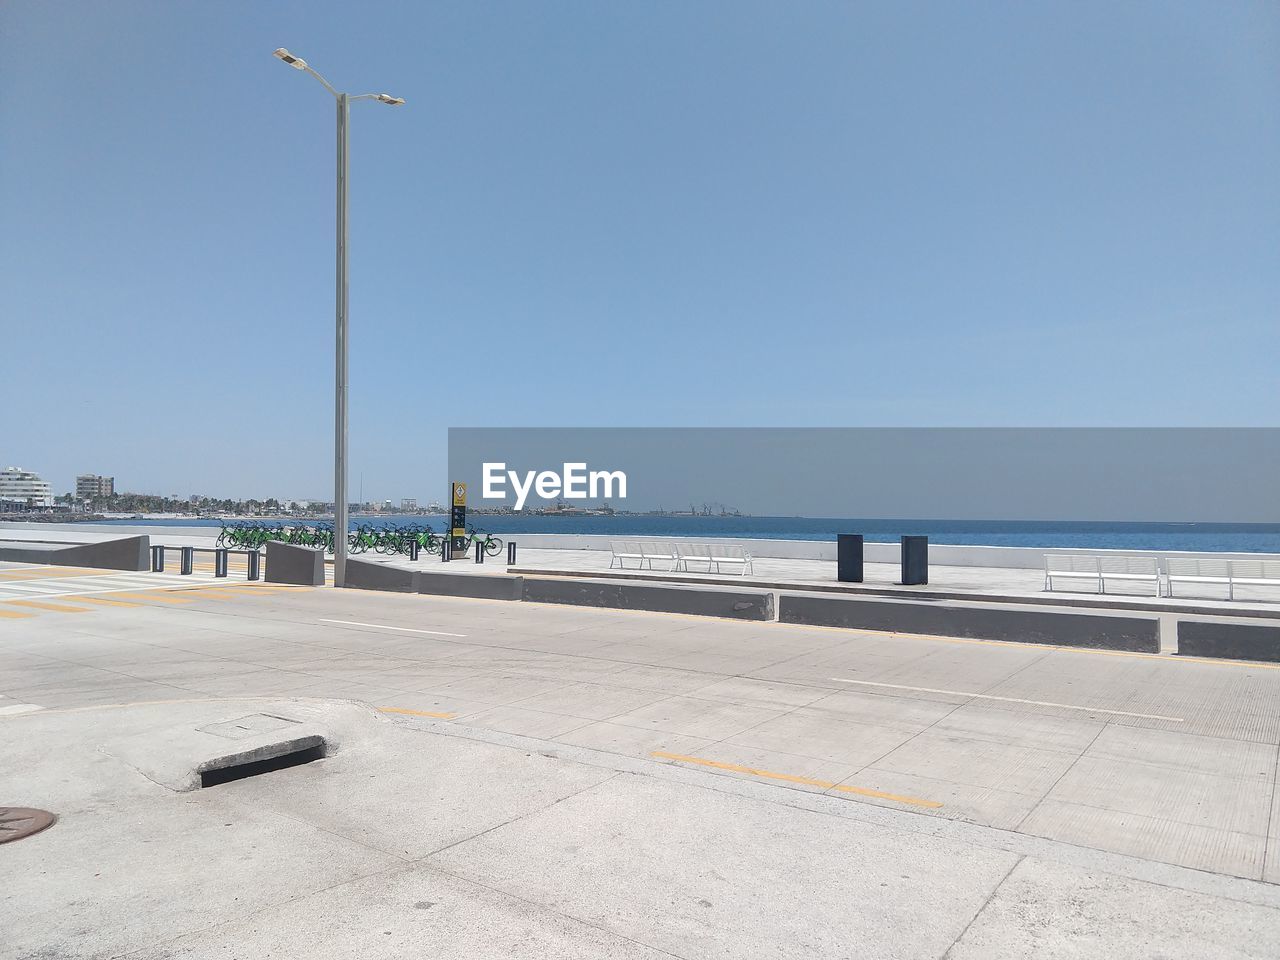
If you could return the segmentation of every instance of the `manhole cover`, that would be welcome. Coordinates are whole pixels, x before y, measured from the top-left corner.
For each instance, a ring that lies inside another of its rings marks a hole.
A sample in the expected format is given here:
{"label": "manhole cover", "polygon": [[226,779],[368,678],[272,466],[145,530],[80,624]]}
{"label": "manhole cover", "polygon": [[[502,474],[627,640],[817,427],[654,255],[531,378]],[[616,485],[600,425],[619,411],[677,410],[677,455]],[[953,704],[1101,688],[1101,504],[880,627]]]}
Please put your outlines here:
{"label": "manhole cover", "polygon": [[0,807],[0,843],[4,843],[19,840],[41,831],[51,825],[56,819],[55,815],[46,811],[32,808],[12,807]]}
{"label": "manhole cover", "polygon": [[242,739],[259,734],[272,732],[298,724],[297,720],[264,714],[255,714],[237,719],[207,725],[197,728],[198,732],[203,732],[229,739]]}

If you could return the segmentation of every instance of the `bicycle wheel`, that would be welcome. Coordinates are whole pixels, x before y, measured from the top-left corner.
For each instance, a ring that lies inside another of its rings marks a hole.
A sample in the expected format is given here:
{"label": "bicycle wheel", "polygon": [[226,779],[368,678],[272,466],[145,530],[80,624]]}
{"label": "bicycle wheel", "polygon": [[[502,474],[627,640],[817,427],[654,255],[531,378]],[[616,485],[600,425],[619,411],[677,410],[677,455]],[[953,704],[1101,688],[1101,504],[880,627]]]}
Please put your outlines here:
{"label": "bicycle wheel", "polygon": [[486,555],[491,556],[498,556],[502,551],[504,544],[500,538],[494,537],[488,537],[484,543],[483,549]]}

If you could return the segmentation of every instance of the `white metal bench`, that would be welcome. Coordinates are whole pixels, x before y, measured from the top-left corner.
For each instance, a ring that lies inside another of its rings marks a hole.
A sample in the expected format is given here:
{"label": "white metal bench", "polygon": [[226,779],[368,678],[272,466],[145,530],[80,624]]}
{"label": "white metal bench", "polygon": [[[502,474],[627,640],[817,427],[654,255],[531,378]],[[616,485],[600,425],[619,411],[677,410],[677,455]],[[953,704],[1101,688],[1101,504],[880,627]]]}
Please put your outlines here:
{"label": "white metal bench", "polygon": [[[744,575],[749,572],[753,572],[752,557],[741,545],[724,543],[679,543],[675,546],[678,552],[680,564],[686,572],[720,572],[722,566],[726,565],[738,568],[738,572]],[[690,569],[690,564],[706,567],[705,571],[695,571]]]}
{"label": "white metal bench", "polygon": [[1106,593],[1108,581],[1117,581],[1150,585],[1156,598],[1161,596],[1161,583],[1158,559],[1153,556],[1103,556],[1099,558],[1099,579],[1102,593]]}
{"label": "white metal bench", "polygon": [[698,543],[676,543],[680,567],[691,573],[689,564],[705,565],[707,574],[712,572],[713,566],[709,545]]}
{"label": "white metal bench", "polygon": [[1233,599],[1236,585],[1265,586],[1280,586],[1280,561],[1170,557],[1165,559],[1170,596],[1174,596],[1173,583],[1221,585],[1227,588],[1227,599]]}
{"label": "white metal bench", "polygon": [[667,542],[644,542],[640,544],[644,558],[652,570],[653,568],[653,561],[660,561],[667,564],[667,569],[673,571],[678,568],[680,557],[674,544]]}
{"label": "white metal bench", "polygon": [[718,573],[722,565],[737,566],[738,572],[742,575],[753,572],[751,555],[741,545],[731,544],[712,543],[708,545],[711,560],[715,565]]}
{"label": "white metal bench", "polygon": [[1082,555],[1061,555],[1045,554],[1045,591],[1054,591],[1054,579],[1084,580],[1093,583],[1095,592],[1102,593],[1104,588],[1098,557]]}
{"label": "white metal bench", "polygon": [[1280,587],[1280,561],[1272,560],[1245,560],[1235,559],[1230,561],[1232,593],[1235,584],[1258,586],[1275,586]]}
{"label": "white metal bench", "polygon": [[625,560],[637,560],[637,568],[641,567],[645,559],[644,546],[641,542],[623,541],[614,541],[610,544],[612,553],[610,569],[616,565],[624,569],[626,568]]}
{"label": "white metal bench", "polygon": [[1232,598],[1232,592],[1230,561],[1225,559],[1169,557],[1165,559],[1169,597],[1174,596],[1174,583],[1188,584],[1195,583],[1203,584],[1222,585],[1227,588],[1227,597]]}

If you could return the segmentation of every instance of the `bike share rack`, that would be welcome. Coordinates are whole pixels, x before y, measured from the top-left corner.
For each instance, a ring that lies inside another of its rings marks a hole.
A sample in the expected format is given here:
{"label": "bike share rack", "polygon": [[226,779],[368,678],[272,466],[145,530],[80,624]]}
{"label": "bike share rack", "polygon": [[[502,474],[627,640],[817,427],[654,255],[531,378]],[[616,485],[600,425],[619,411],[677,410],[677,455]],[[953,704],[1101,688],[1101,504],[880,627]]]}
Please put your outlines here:
{"label": "bike share rack", "polygon": [[[362,527],[348,536],[362,538],[367,535],[377,538],[374,542],[361,541],[351,545],[350,554],[357,555],[371,549],[378,553],[407,554],[409,560],[415,562],[419,560],[423,546],[420,537],[427,536],[429,543],[436,541],[434,533],[429,525],[425,528],[414,525],[409,527],[377,530]],[[253,522],[246,525],[225,525],[219,543],[232,531],[248,531],[254,535],[249,542],[262,542],[257,535],[265,535],[268,540],[299,546],[315,547],[323,545],[306,538],[299,540],[296,536],[299,530],[314,529],[322,532],[328,528],[300,525],[271,527]],[[153,547],[153,570],[164,571],[164,550],[201,549],[215,554],[215,576],[226,577],[226,555],[230,553],[248,554],[252,572],[256,574],[257,548],[238,549],[219,547],[213,550],[199,548]],[[441,540],[440,554],[442,562],[464,559],[464,555],[453,556],[452,539],[446,533]],[[484,540],[477,539],[474,532],[467,537],[476,547],[475,563],[485,563],[484,544],[492,541],[487,533]],[[516,563],[516,543],[507,543],[507,565]],[[191,564],[189,556],[183,563],[183,573],[189,573]],[[327,554],[332,548],[332,535],[325,549]],[[292,536],[269,536],[273,532],[285,535],[292,530]],[[257,580],[257,575],[251,575],[248,579]],[[238,542],[234,536],[229,542]]]}
{"label": "bike share rack", "polygon": [[228,560],[230,554],[244,554],[247,559],[247,580],[256,581],[260,579],[260,566],[261,554],[255,550],[238,550],[227,548],[214,548],[176,547],[155,544],[151,548],[151,572],[164,572],[166,551],[178,551],[180,558],[180,575],[189,575],[193,573],[195,553],[212,553],[214,557],[214,578],[226,578],[228,574]]}

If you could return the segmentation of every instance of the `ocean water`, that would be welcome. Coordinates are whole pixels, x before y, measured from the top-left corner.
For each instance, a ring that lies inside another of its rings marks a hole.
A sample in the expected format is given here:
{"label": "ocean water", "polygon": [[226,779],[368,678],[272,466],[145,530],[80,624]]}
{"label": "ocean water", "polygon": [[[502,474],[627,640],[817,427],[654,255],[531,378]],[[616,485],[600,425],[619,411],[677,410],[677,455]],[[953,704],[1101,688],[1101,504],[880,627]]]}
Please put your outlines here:
{"label": "ocean water", "polygon": [[[631,535],[816,540],[833,540],[838,533],[860,533],[869,541],[892,542],[902,535],[927,535],[932,543],[1031,547],[1171,551],[1280,553],[1280,524],[1115,523],[1104,522],[908,520],[763,517],[622,516],[565,517],[472,515],[469,519],[476,528],[507,538],[522,533],[596,534],[619,537]],[[411,517],[353,516],[351,521],[378,527],[424,523],[439,531],[445,527],[445,516]],[[221,520],[122,520],[106,522],[127,525],[219,527]]]}

